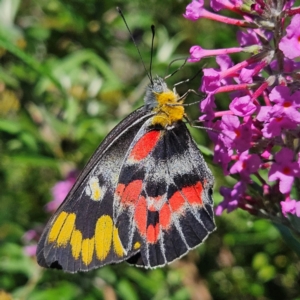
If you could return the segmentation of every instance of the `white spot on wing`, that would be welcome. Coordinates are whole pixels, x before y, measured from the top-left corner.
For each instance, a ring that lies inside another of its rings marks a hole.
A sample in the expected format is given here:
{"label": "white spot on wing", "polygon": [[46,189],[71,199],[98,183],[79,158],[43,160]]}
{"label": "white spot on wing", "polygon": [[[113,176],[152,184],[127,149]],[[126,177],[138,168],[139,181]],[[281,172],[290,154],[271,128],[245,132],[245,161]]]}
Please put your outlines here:
{"label": "white spot on wing", "polygon": [[86,193],[92,200],[96,201],[100,201],[103,196],[104,192],[103,188],[101,187],[99,183],[99,179],[95,176],[92,176],[89,180],[86,189]]}

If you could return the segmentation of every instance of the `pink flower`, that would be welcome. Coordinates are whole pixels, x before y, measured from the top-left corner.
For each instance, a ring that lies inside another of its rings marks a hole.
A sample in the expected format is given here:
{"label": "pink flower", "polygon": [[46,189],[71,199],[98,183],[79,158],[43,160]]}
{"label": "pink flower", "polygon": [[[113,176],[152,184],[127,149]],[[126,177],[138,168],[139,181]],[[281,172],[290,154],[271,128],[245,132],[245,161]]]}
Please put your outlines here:
{"label": "pink flower", "polygon": [[239,43],[242,47],[247,46],[261,44],[260,40],[254,30],[250,29],[249,28],[246,32],[244,31],[238,31],[237,36],[238,41]]}
{"label": "pink flower", "polygon": [[259,114],[257,115],[257,119],[262,122],[263,122],[263,126],[262,131],[264,137],[269,138],[279,136],[283,129],[295,129],[298,125],[293,121],[288,118],[286,118],[281,107],[277,106],[263,106],[265,107],[261,107]]}
{"label": "pink flower", "polygon": [[250,118],[248,122],[241,124],[237,116],[229,115],[224,115],[221,120],[220,127],[222,131],[220,138],[224,143],[225,146],[230,149],[235,149],[239,152],[242,152],[246,150],[250,147],[251,135],[251,125]]}
{"label": "pink flower", "polygon": [[22,238],[23,241],[25,245],[23,249],[24,253],[28,256],[33,257],[36,255],[37,243],[41,235],[41,232],[42,228],[36,227],[38,228],[27,230],[29,231],[25,232]]}
{"label": "pink flower", "polygon": [[285,194],[290,192],[294,181],[295,176],[299,177],[300,173],[300,167],[298,162],[294,161],[294,154],[292,150],[286,148],[282,148],[275,156],[275,161],[272,165],[269,174],[269,180],[272,181],[279,180],[279,188],[281,193]]}
{"label": "pink flower", "polygon": [[192,46],[190,50],[190,58],[187,60],[190,62],[196,62],[201,60],[202,58],[211,56],[222,55],[226,55],[230,53],[244,52],[244,49],[240,47],[233,48],[221,49],[208,50],[204,49],[199,46],[195,45],[197,46]]}
{"label": "pink flower", "polygon": [[25,255],[32,257],[35,257],[36,256],[37,244],[33,244],[35,245],[29,245],[24,247],[24,251]]}
{"label": "pink flower", "polygon": [[300,42],[299,44],[300,36],[300,15],[298,14],[293,17],[291,22],[289,26],[286,29],[287,34],[281,40],[279,44],[279,49],[283,52],[285,56],[291,59],[293,59],[299,56],[300,56]]}
{"label": "pink flower", "polygon": [[300,106],[300,91],[296,91],[295,93],[291,94],[291,92],[289,88],[285,86],[276,86],[271,92],[269,96],[270,100],[271,101],[275,103],[274,108],[275,109],[276,109],[286,116],[290,121],[294,121],[296,124],[300,122],[300,114],[299,110]]}
{"label": "pink flower", "polygon": [[213,161],[218,165],[220,165],[223,169],[224,175],[227,175],[228,173],[228,165],[232,158],[231,157],[233,153],[233,151],[229,149],[223,144],[221,140],[220,139],[218,143],[216,143],[214,150],[214,157]]}
{"label": "pink flower", "polygon": [[249,95],[242,97],[237,97],[233,99],[229,106],[230,110],[236,115],[241,117],[248,116],[254,113],[257,109],[256,105],[253,102],[250,97]]}
{"label": "pink flower", "polygon": [[208,93],[213,92],[221,85],[221,80],[219,72],[211,68],[207,68],[209,69],[204,69],[203,72],[204,73],[203,80],[202,84],[201,91]]}
{"label": "pink flower", "polygon": [[207,97],[202,101],[201,101],[200,105],[201,109],[204,114],[204,115],[200,117],[200,120],[207,120],[211,119],[214,115],[214,110],[216,106],[215,103],[214,99],[214,95],[212,94],[207,94]]}
{"label": "pink flower", "polygon": [[25,233],[22,238],[25,242],[29,242],[33,240],[35,240],[39,238],[39,235],[37,231],[33,229],[31,229],[26,232]]}
{"label": "pink flower", "polygon": [[52,201],[47,204],[45,208],[47,212],[53,212],[57,210],[57,209],[63,201],[71,189],[74,184],[76,180],[76,176],[77,172],[73,171],[71,172],[70,172],[65,180],[57,182],[53,188],[52,189],[52,193],[53,197]]}
{"label": "pink flower", "polygon": [[250,175],[258,171],[259,167],[261,163],[261,160],[259,156],[255,154],[249,154],[249,151],[245,151],[238,156],[238,159],[235,164],[231,167],[230,172],[232,174],[239,173],[243,179],[243,180],[248,181]]}
{"label": "pink flower", "polygon": [[220,193],[224,198],[224,200],[217,206],[216,211],[216,215],[221,215],[224,210],[227,210],[228,213],[238,208],[238,205],[240,201],[243,197],[243,195],[245,191],[246,186],[241,182],[239,182],[231,189],[225,187],[221,187],[220,189]]}
{"label": "pink flower", "polygon": [[[252,1],[234,0],[210,0],[210,7],[219,14],[204,9],[204,2],[194,1],[188,6],[190,18],[194,21],[203,19],[220,22],[244,28],[237,35],[239,44],[221,49],[203,49],[201,45],[193,46],[190,51],[190,62],[196,63],[206,56],[215,56],[217,67],[209,66],[204,69],[201,90],[207,95],[200,105],[201,113],[199,119],[219,133],[207,132],[214,145],[214,162],[223,169],[224,177],[233,174],[238,183],[232,188],[222,188],[220,192],[224,199],[216,210],[217,216],[225,210],[229,212],[237,208],[245,210],[252,214],[267,217],[283,224],[299,235],[300,231],[294,218],[300,217],[300,201],[290,200],[292,196],[300,194],[300,188],[295,179],[300,177],[299,135],[300,131],[300,96],[299,85],[300,63],[297,59],[300,55],[300,7],[293,7],[295,0],[283,2],[279,6],[276,0],[265,1],[259,0]],[[245,52],[244,58],[234,63],[229,55],[236,52]],[[236,20],[221,14],[223,9],[237,14]],[[286,215],[294,215],[290,218],[285,218]]]}
{"label": "pink flower", "polygon": [[298,215],[296,216],[300,218],[300,201],[297,201],[295,205],[295,214]]}
{"label": "pink flower", "polygon": [[291,200],[287,199],[289,200],[283,201],[280,202],[282,211],[285,217],[286,215],[286,218],[288,213],[293,214],[295,214],[296,210],[296,200]]}
{"label": "pink flower", "polygon": [[193,21],[195,21],[201,17],[202,7],[203,9],[204,1],[202,0],[193,0],[186,8],[186,13],[183,15],[184,17]]}

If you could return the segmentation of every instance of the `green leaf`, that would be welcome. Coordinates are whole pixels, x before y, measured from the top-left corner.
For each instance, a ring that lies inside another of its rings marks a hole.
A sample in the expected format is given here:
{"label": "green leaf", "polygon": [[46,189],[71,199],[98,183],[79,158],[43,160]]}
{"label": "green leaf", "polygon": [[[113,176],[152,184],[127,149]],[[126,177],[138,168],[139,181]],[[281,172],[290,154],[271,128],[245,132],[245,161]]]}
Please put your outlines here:
{"label": "green leaf", "polygon": [[293,214],[288,214],[288,217],[293,227],[296,231],[300,233],[300,219],[297,215]]}
{"label": "green leaf", "polygon": [[79,299],[77,298],[80,292],[79,287],[75,285],[68,282],[63,281],[58,284],[59,285],[49,287],[48,289],[42,290],[35,290],[30,294],[28,299],[33,300],[68,300]]}
{"label": "green leaf", "polygon": [[111,266],[106,266],[97,270],[97,276],[101,278],[105,281],[110,284],[114,284],[117,280],[116,274],[115,274],[114,270],[112,270]]}
{"label": "green leaf", "polygon": [[119,295],[121,296],[121,299],[128,300],[137,300],[139,299],[137,294],[136,292],[128,280],[124,279],[121,279],[118,283],[117,287]]}
{"label": "green leaf", "polygon": [[35,155],[23,154],[25,155],[17,155],[9,156],[10,160],[15,163],[28,164],[31,166],[35,166],[44,167],[48,166],[49,167],[58,167],[60,163],[59,161],[53,158],[51,158]]}
{"label": "green leaf", "polygon": [[17,57],[31,68],[43,76],[47,78],[59,89],[62,94],[66,96],[65,90],[63,88],[60,82],[53,75],[50,69],[36,60],[25,52],[19,48],[11,41],[0,31],[0,47],[2,47]]}
{"label": "green leaf", "polygon": [[268,265],[263,267],[258,271],[258,275],[257,273],[259,279],[265,282],[270,280],[274,278],[276,274],[276,270],[274,266]]}
{"label": "green leaf", "polygon": [[18,123],[14,121],[4,119],[0,119],[0,131],[2,131],[6,132],[10,134],[15,134],[21,131],[22,129],[19,123]]}
{"label": "green leaf", "polygon": [[213,156],[213,151],[210,149],[202,145],[199,145],[198,143],[198,147],[203,155],[209,156]]}
{"label": "green leaf", "polygon": [[52,61],[51,66],[53,70],[53,74],[54,74],[59,78],[66,74],[71,74],[75,72],[73,71],[80,66],[88,62],[89,63],[105,77],[108,82],[107,84],[113,86],[113,90],[120,88],[122,85],[119,79],[112,70],[110,66],[100,57],[96,55],[93,51],[88,49],[84,49],[71,54],[64,58],[56,61]]}
{"label": "green leaf", "polygon": [[278,229],[281,234],[282,237],[291,249],[300,257],[300,245],[299,241],[298,241],[287,227],[281,224],[273,223],[276,228]]}
{"label": "green leaf", "polygon": [[140,269],[132,268],[128,268],[126,272],[126,274],[129,278],[135,282],[142,288],[153,294],[158,290],[162,287],[161,286],[165,284],[165,279],[163,275],[163,271],[158,269],[152,270],[148,273],[144,273],[139,270]]}
{"label": "green leaf", "polygon": [[182,288],[175,292],[171,299],[176,300],[182,300],[187,299],[185,300],[191,299],[191,296],[187,288],[183,287],[185,288]]}
{"label": "green leaf", "polygon": [[38,149],[38,147],[36,139],[30,134],[26,132],[24,132],[20,134],[20,140],[32,151],[36,152]]}
{"label": "green leaf", "polygon": [[258,253],[254,256],[252,264],[254,269],[258,270],[263,267],[268,265],[269,264],[268,257],[265,253]]}
{"label": "green leaf", "polygon": [[33,276],[34,270],[35,272],[34,267],[35,264],[33,260],[24,254],[24,252],[23,247],[12,243],[6,243],[1,245],[0,256],[0,271],[14,274],[16,273],[20,273],[24,274],[29,277]]}
{"label": "green leaf", "polygon": [[8,72],[0,66],[0,81],[2,81],[9,86],[14,88],[18,88],[19,86],[19,82],[15,78],[8,74]]}

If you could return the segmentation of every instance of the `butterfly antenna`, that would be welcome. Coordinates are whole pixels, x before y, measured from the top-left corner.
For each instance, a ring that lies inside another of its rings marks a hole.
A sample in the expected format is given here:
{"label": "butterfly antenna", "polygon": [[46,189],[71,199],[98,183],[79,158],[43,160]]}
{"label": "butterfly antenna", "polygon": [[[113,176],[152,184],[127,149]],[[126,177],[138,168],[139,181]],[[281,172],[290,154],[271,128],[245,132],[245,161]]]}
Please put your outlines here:
{"label": "butterfly antenna", "polygon": [[150,69],[149,73],[151,78],[151,84],[152,82],[152,68],[153,52],[154,46],[155,30],[155,26],[153,25],[151,25],[152,36],[151,47],[151,52],[150,65]]}
{"label": "butterfly antenna", "polygon": [[[179,59],[175,59],[169,63],[171,64],[168,65],[168,72],[169,74],[164,77],[164,79],[166,79],[174,75],[175,74],[184,67],[187,62],[188,58],[177,58]],[[184,60],[184,61],[181,66],[174,71],[175,72],[170,73],[169,72],[171,65],[175,62],[180,60]]]}
{"label": "butterfly antenna", "polygon": [[[153,84],[152,76],[151,74],[152,56],[153,46],[151,48],[151,57],[150,70],[150,74],[148,71],[146,67],[143,59],[138,46],[129,27],[123,14],[123,13],[119,7],[115,7],[122,18],[125,24],[133,42],[137,50],[142,63],[148,77],[151,83],[152,86]],[[153,40],[152,39],[152,43],[153,45]],[[153,29],[152,32],[153,34]],[[153,36],[154,38],[154,33]]]}

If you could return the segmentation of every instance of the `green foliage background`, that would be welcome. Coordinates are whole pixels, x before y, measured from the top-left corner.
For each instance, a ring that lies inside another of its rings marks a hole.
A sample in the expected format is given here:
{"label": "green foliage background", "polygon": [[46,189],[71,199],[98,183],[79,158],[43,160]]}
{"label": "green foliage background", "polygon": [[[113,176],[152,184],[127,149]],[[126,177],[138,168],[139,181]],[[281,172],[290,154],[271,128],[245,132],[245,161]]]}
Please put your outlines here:
{"label": "green foliage background", "polygon": [[[51,189],[56,182],[65,178],[66,174],[74,168],[80,170],[106,134],[124,117],[141,105],[145,87],[148,80],[136,50],[122,20],[114,8],[119,4],[124,13],[147,66],[150,60],[151,24],[155,24],[157,33],[153,62],[153,73],[161,75],[168,73],[168,65],[174,59],[187,56],[190,45],[201,44],[205,49],[235,46],[235,28],[223,26],[209,21],[189,22],[182,17],[187,1],[153,0],[146,1],[48,0],[0,0],[0,230],[0,299],[67,299],[128,299],[300,299],[299,278],[300,265],[298,257],[286,246],[277,230],[268,221],[256,219],[241,211],[215,218],[219,228],[205,243],[180,260],[163,269],[145,270],[131,267],[124,263],[74,275],[55,270],[45,270],[39,267],[33,257],[25,256],[23,234],[29,229],[42,227],[50,216],[44,211],[44,205],[51,200]],[[215,199],[218,204],[221,199],[217,189],[222,185],[232,185],[232,179],[223,177],[219,167],[211,164],[212,158],[209,142],[205,132],[193,129],[193,134],[198,143],[206,148],[206,157],[216,177]],[[169,80],[169,85],[197,74],[199,65],[188,65]],[[179,93],[199,86],[200,78],[196,78],[193,83],[180,86]],[[197,104],[189,110],[189,115],[195,120],[199,114]],[[181,65],[182,61],[173,64],[169,73]]]}

